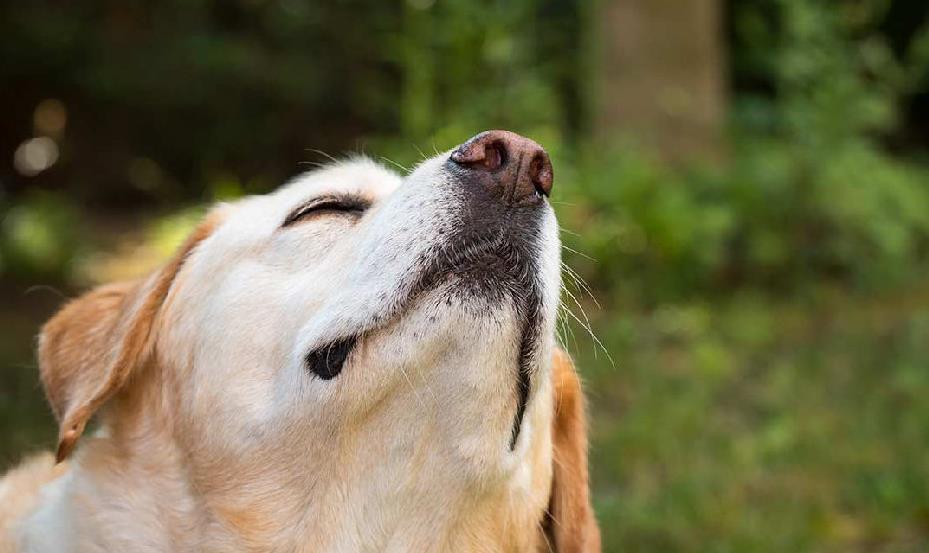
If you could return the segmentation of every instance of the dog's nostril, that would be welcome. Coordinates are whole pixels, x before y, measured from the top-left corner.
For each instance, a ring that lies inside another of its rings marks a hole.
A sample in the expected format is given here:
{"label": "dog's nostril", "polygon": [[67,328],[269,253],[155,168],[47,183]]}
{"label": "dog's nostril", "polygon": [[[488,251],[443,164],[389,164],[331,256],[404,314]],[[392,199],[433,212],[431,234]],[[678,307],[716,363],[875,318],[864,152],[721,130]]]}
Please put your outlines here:
{"label": "dog's nostril", "polygon": [[498,170],[501,167],[506,163],[506,152],[502,143],[498,141],[489,144],[485,147],[485,151],[483,164],[486,169],[492,171]]}
{"label": "dog's nostril", "polygon": [[463,144],[451,154],[450,160],[467,171],[465,179],[479,181],[497,198],[509,205],[537,205],[542,197],[549,196],[552,188],[553,176],[550,158],[543,148],[533,141],[509,131],[495,130],[480,133]]}
{"label": "dog's nostril", "polygon": [[547,156],[544,152],[540,155],[536,155],[531,162],[529,170],[529,175],[537,195],[548,197],[550,194],[552,186],[552,171]]}
{"label": "dog's nostril", "polygon": [[472,139],[459,147],[451,155],[451,160],[465,167],[483,169],[490,171],[496,170],[503,166],[507,161],[508,156],[506,146],[502,140],[480,140]]}

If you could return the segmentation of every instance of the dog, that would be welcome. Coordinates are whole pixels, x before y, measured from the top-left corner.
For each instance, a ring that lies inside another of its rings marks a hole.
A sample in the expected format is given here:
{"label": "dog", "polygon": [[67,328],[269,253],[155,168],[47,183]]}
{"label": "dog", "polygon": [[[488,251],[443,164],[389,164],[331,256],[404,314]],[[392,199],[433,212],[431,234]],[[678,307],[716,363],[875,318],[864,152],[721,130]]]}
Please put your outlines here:
{"label": "dog", "polygon": [[[554,182],[551,161],[542,146],[508,131],[487,131],[401,175],[363,157],[334,163],[301,176],[272,193],[214,207],[165,266],[142,280],[101,286],[65,305],[43,328],[38,341],[39,375],[60,428],[57,453],[31,458],[0,481],[0,550],[19,552],[187,551],[364,552],[436,551],[592,553],[600,550],[599,532],[589,499],[584,400],[573,364],[554,342],[561,281],[559,230],[548,198]],[[78,441],[95,414],[100,428]]]}

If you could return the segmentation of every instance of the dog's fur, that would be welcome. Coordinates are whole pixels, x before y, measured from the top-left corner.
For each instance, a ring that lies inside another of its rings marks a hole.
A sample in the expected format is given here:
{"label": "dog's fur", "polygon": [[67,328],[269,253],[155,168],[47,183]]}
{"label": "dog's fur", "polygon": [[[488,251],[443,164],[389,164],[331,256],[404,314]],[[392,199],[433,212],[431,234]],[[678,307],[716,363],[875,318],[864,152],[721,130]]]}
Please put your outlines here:
{"label": "dog's fur", "polygon": [[[47,454],[28,461],[0,481],[0,552],[81,551],[507,551],[599,552],[599,535],[588,497],[586,438],[583,396],[571,360],[554,345],[554,323],[560,286],[560,261],[556,219],[546,202],[533,209],[477,205],[467,181],[442,155],[425,162],[405,178],[361,158],[307,174],[272,194],[216,207],[163,269],[140,281],[102,286],[69,303],[43,327],[39,342],[40,373],[50,404],[60,424],[57,466]],[[356,341],[342,371],[333,379],[320,378],[307,369],[308,353],[351,336]],[[294,218],[294,210],[311,199],[350,195],[357,204],[371,204],[364,212],[327,211]],[[94,413],[101,427],[74,449]],[[520,378],[527,379],[525,411],[520,417]]]}

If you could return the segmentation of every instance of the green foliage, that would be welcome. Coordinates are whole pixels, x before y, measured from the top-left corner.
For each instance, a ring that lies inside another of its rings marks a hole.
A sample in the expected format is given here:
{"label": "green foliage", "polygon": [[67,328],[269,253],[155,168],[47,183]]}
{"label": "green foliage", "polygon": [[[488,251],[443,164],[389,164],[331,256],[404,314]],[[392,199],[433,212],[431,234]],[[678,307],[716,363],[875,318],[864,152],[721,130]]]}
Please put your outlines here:
{"label": "green foliage", "polygon": [[597,261],[576,257],[572,262],[597,288],[648,301],[728,293],[735,287],[757,287],[779,292],[795,289],[812,281],[829,280],[872,289],[888,288],[908,279],[922,278],[914,268],[929,261],[929,173],[925,165],[886,153],[878,139],[895,128],[897,109],[903,94],[916,84],[903,76],[919,74],[915,68],[895,62],[887,46],[877,37],[854,39],[840,18],[842,12],[813,1],[783,0],[778,3],[783,21],[781,45],[768,51],[778,93],[770,98],[741,98],[733,124],[730,160],[718,166],[668,167],[625,144],[605,156],[601,151],[580,160],[577,170],[560,181],[562,226],[571,231],[565,243]]}
{"label": "green foliage", "polygon": [[[726,292],[735,287],[754,286],[780,291],[795,289],[813,279],[827,279],[870,288],[884,288],[917,276],[913,265],[925,263],[929,244],[929,174],[924,167],[893,158],[859,141],[849,141],[812,159],[808,147],[786,139],[755,137],[735,146],[734,161],[721,168],[696,168],[685,171],[674,171],[627,149],[602,162],[585,162],[559,191],[561,223],[570,233],[563,238],[568,246],[591,257],[575,256],[572,263],[601,290],[626,291],[625,297],[656,300]],[[622,274],[621,285],[614,280]]]}
{"label": "green foliage", "polygon": [[596,423],[592,444],[595,496],[608,551],[753,552],[794,551],[923,551],[929,542],[924,523],[929,496],[929,439],[924,398],[929,391],[926,350],[929,339],[929,299],[924,290],[917,289],[869,300],[827,290],[788,301],[773,301],[751,293],[711,303],[701,301],[666,304],[651,312],[627,312],[593,320],[602,340],[611,346],[615,368],[592,348],[577,347]]}
{"label": "green foliage", "polygon": [[0,204],[0,275],[7,273],[26,278],[38,276],[60,276],[67,273],[80,252],[82,234],[78,223],[79,217],[72,205],[65,199],[56,195],[38,192],[27,196],[10,208]]}

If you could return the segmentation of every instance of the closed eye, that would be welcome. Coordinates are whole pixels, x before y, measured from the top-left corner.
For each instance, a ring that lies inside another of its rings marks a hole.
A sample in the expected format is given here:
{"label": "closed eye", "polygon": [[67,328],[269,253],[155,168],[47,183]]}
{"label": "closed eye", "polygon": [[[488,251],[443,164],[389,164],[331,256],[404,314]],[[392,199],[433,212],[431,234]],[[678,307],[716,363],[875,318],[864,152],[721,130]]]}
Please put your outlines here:
{"label": "closed eye", "polygon": [[286,227],[305,220],[311,217],[322,216],[329,214],[345,214],[355,216],[359,216],[370,207],[370,203],[361,197],[345,195],[347,196],[326,196],[310,200],[293,210],[284,220],[281,227]]}

